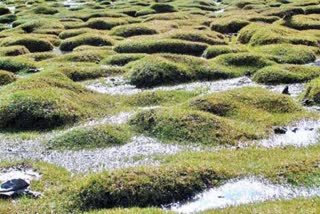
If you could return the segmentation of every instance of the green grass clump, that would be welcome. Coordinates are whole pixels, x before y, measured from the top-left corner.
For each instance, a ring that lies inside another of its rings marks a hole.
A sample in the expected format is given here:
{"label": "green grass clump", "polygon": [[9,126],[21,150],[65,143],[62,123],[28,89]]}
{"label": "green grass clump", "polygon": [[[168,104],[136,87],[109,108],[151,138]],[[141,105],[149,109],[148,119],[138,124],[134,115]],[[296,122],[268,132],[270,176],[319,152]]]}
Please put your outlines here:
{"label": "green grass clump", "polygon": [[110,38],[106,36],[102,36],[89,33],[88,34],[84,34],[66,39],[62,41],[60,45],[60,49],[63,51],[71,51],[75,48],[82,45],[101,46],[109,46],[113,44],[113,40]]}
{"label": "green grass clump", "polygon": [[34,33],[47,34],[51,34],[58,35],[62,30],[63,32],[64,27],[62,23],[54,19],[50,18],[45,18],[47,19],[41,18],[39,20],[23,21],[20,23],[19,24],[19,20],[13,23],[13,26],[18,26],[17,28],[22,30],[27,33]]}
{"label": "green grass clump", "polygon": [[188,41],[206,43],[212,45],[222,45],[227,43],[224,40],[224,36],[221,34],[213,32],[197,30],[193,30],[189,29],[191,30],[174,30],[170,31],[167,33],[169,38],[176,39],[184,40]]}
{"label": "green grass clump", "polygon": [[319,14],[312,14],[310,15],[300,15],[294,16],[290,19],[282,22],[281,24],[285,26],[299,30],[318,29],[318,30],[320,29],[320,25],[319,23],[320,21]]}
{"label": "green grass clump", "polygon": [[157,53],[165,53],[186,54],[191,55],[200,56],[207,47],[207,45],[202,43],[184,41],[180,40],[173,39],[169,39],[153,40],[149,39],[145,40],[141,39],[139,40],[134,40],[126,41],[122,42],[115,46],[115,51],[119,52],[120,53],[150,53],[148,54]]}
{"label": "green grass clump", "polygon": [[66,39],[72,37],[77,36],[81,34],[89,33],[95,31],[89,28],[81,28],[79,29],[70,29],[62,31],[59,35],[59,38],[62,39]]}
{"label": "green grass clump", "polygon": [[0,70],[0,86],[6,85],[11,83],[15,81],[17,79],[15,75],[13,73],[2,70]]}
{"label": "green grass clump", "polygon": [[176,83],[181,83],[190,81],[205,80],[214,80],[221,79],[230,78],[235,76],[235,74],[226,69],[220,67],[213,63],[209,63],[205,60],[196,57],[184,55],[162,54],[164,55],[159,55],[147,56],[137,61],[128,64],[129,71],[128,76],[129,81],[133,84],[140,88],[147,87],[152,87],[162,85],[170,85]]}
{"label": "green grass clump", "polygon": [[245,27],[239,32],[238,41],[244,44],[259,45],[276,44],[285,43],[305,45],[312,46],[318,46],[318,39],[311,35],[307,35],[302,32],[292,29],[279,25],[271,24],[254,23]]}
{"label": "green grass clump", "polygon": [[150,6],[151,9],[156,11],[156,13],[162,13],[175,12],[177,11],[175,7],[169,4],[161,3],[157,3]]}
{"label": "green grass clump", "polygon": [[23,58],[18,58],[4,57],[0,57],[0,69],[3,70],[9,71],[13,73],[26,72],[30,69],[35,68],[36,68],[36,65],[28,60]]}
{"label": "green grass clump", "polygon": [[32,10],[33,12],[33,13],[37,14],[52,15],[53,15],[59,12],[57,9],[47,6],[43,5],[40,5],[36,7]]}
{"label": "green grass clump", "polygon": [[76,66],[71,64],[67,64],[62,67],[60,67],[56,70],[61,72],[74,81],[80,81],[99,78],[102,77],[106,77],[114,75],[117,75],[125,73],[126,69],[117,67],[109,66],[98,66],[94,64],[82,64],[78,66]]}
{"label": "green grass clump", "polygon": [[7,47],[0,47],[0,56],[16,56],[30,53],[28,49],[26,47],[22,46],[11,46]]}
{"label": "green grass clump", "polygon": [[31,52],[41,52],[50,51],[53,49],[53,45],[48,41],[44,39],[32,37],[30,36],[20,36],[22,37],[16,36],[18,37],[9,37],[2,40],[0,44],[2,46],[18,46],[16,45],[24,46]]}
{"label": "green grass clump", "polygon": [[138,61],[133,65],[131,70],[129,76],[130,83],[140,88],[145,87],[151,87],[160,85],[165,84],[172,84],[181,82],[185,82],[190,80],[187,69],[183,66],[173,62],[161,57],[148,56]]}
{"label": "green grass clump", "polygon": [[211,24],[211,29],[218,32],[226,34],[229,33],[236,33],[246,26],[250,23],[249,21],[237,18],[217,18],[219,19],[215,19]]}
{"label": "green grass clump", "polygon": [[319,76],[320,74],[320,68],[313,66],[290,65],[289,65],[273,65],[275,66],[270,66],[263,68],[255,73],[253,77],[254,81],[259,82],[257,83],[272,84],[279,84],[284,83],[282,84],[296,83],[305,82],[315,78]]}
{"label": "green grass clump", "polygon": [[58,72],[41,72],[41,73],[33,75],[27,78],[20,79],[4,88],[0,92],[1,96],[0,109],[0,127],[6,129],[40,130],[53,128],[76,122],[81,119],[86,118],[92,115],[103,115],[99,111],[100,108],[109,108],[106,106],[110,106],[110,101],[107,97],[96,95],[79,85],[74,83],[64,75]]}
{"label": "green grass clump", "polygon": [[176,141],[183,143],[197,143],[210,145],[231,144],[236,144],[240,141],[249,141],[265,137],[273,126],[289,122],[297,117],[296,115],[303,113],[300,106],[296,104],[289,96],[274,94],[264,89],[258,88],[244,88],[221,93],[216,93],[203,97],[192,100],[186,108],[171,107],[171,108],[151,110],[139,113],[129,122],[138,132],[145,133],[163,140]]}
{"label": "green grass clump", "polygon": [[131,24],[129,25],[125,25],[116,27],[112,29],[111,34],[112,35],[124,37],[129,37],[141,35],[151,35],[159,33],[153,28],[145,24]]}
{"label": "green grass clump", "polygon": [[145,54],[115,54],[117,55],[112,55],[107,57],[101,61],[101,64],[104,64],[118,66],[123,66],[131,62],[141,59],[147,55]]}
{"label": "green grass clump", "polygon": [[130,140],[130,136],[129,132],[122,127],[115,127],[107,125],[95,125],[93,126],[76,128],[52,139],[48,141],[47,145],[53,149],[71,149],[75,150],[82,149],[86,149],[101,148],[111,146],[118,146],[126,143]]}
{"label": "green grass clump", "polygon": [[209,61],[214,66],[218,65],[218,69],[219,68],[226,73],[230,73],[230,75],[237,76],[241,76],[245,74],[251,74],[264,67],[267,66],[274,64],[274,62],[270,61],[268,58],[263,55],[256,54],[254,53],[245,52],[241,53],[233,53],[220,55]]}
{"label": "green grass clump", "polygon": [[86,27],[94,29],[103,30],[109,30],[117,26],[122,25],[128,24],[128,22],[126,19],[120,18],[93,18],[89,20],[83,25]]}
{"label": "green grass clump", "polygon": [[4,15],[0,16],[0,23],[9,23],[7,24],[14,22],[17,18],[17,16],[16,15],[8,14],[9,15]]}
{"label": "green grass clump", "polygon": [[277,44],[273,45],[269,45],[261,46],[255,49],[258,53],[266,54],[270,58],[278,63],[299,64],[305,64],[310,63],[315,61],[316,59],[315,49],[312,48],[308,46],[299,45],[283,44]]}
{"label": "green grass clump", "polygon": [[308,100],[309,102],[309,104],[319,105],[320,103],[320,78],[317,78],[308,83],[306,88],[301,97],[302,97],[303,100]]}
{"label": "green grass clump", "polygon": [[216,46],[211,46],[207,48],[203,55],[205,58],[209,59],[214,58],[220,55],[231,53],[247,52],[246,51],[248,50],[244,47],[240,46],[236,46],[218,45],[214,45]]}
{"label": "green grass clump", "polygon": [[187,199],[195,194],[208,187],[218,184],[223,178],[212,170],[200,167],[185,166],[181,166],[167,167],[166,166],[154,168],[152,167],[127,169],[111,172],[105,172],[90,176],[81,182],[77,183],[72,191],[72,201],[76,207],[79,207],[83,210],[120,207],[138,207],[157,206]]}

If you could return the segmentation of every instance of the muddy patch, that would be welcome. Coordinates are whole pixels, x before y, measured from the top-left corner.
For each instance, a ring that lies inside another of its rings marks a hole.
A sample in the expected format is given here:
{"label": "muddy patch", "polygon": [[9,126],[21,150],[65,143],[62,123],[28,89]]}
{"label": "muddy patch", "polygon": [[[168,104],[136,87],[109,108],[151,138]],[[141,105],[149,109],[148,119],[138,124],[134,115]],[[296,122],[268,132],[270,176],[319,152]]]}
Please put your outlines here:
{"label": "muddy patch", "polygon": [[272,184],[266,180],[260,178],[251,177],[238,180],[232,180],[221,186],[216,188],[213,188],[195,196],[193,199],[185,203],[178,203],[171,206],[171,210],[180,213],[194,213],[203,211],[211,209],[216,209],[245,204],[261,202],[269,200],[284,199],[290,199],[300,197],[305,197],[320,196],[320,188],[293,187],[289,185],[284,185]]}

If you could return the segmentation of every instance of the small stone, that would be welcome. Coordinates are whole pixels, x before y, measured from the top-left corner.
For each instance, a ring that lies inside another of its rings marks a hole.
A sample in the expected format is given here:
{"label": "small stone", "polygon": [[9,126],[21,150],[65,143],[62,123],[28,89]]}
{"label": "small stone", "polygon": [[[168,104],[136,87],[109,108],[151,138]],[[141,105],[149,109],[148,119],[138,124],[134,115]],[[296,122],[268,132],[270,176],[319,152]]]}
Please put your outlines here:
{"label": "small stone", "polygon": [[283,89],[282,94],[289,95],[290,95],[289,90],[289,86],[287,86]]}
{"label": "small stone", "polygon": [[22,190],[26,189],[30,184],[26,180],[22,179],[18,178],[20,179],[15,179],[9,180],[5,182],[0,185],[0,193],[4,192],[8,192]]}
{"label": "small stone", "polygon": [[296,132],[300,129],[296,127],[292,129],[292,132],[296,133]]}
{"label": "small stone", "polygon": [[312,104],[312,101],[308,99],[304,99],[302,102],[303,105],[307,105],[307,106]]}
{"label": "small stone", "polygon": [[278,127],[274,128],[274,133],[277,134],[286,134],[287,130],[287,128],[283,127]]}

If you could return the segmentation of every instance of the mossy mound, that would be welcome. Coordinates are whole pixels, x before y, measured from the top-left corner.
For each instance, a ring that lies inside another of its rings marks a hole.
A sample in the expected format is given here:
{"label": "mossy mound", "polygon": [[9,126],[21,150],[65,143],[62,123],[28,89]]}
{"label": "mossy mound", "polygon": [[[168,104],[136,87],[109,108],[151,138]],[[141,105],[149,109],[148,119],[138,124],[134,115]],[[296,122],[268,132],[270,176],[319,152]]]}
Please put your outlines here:
{"label": "mossy mound", "polygon": [[94,29],[103,30],[108,30],[112,29],[112,28],[120,25],[124,25],[129,23],[126,19],[120,18],[93,18],[89,20],[81,27],[86,27]]}
{"label": "mossy mound", "polygon": [[231,18],[227,17],[229,18],[219,18],[214,20],[211,24],[211,29],[218,32],[226,34],[231,33],[236,33],[242,29],[243,27],[247,26],[250,22],[246,20],[237,18]]}
{"label": "mossy mound", "polygon": [[224,41],[224,37],[222,34],[213,32],[197,30],[193,30],[189,29],[191,30],[173,30],[168,32],[167,34],[169,38],[176,39],[184,40],[188,41],[206,43],[212,45],[222,45],[227,43]]}
{"label": "mossy mound", "polygon": [[66,90],[55,88],[43,88],[41,89],[34,89],[23,91],[14,92],[4,96],[1,96],[0,115],[1,120],[0,127],[5,128],[30,129],[45,129],[59,126],[77,121],[81,117],[80,106],[74,100],[78,96],[74,93]]}
{"label": "mossy mound", "polygon": [[40,130],[53,128],[76,122],[93,114],[98,114],[99,108],[109,106],[110,103],[107,97],[96,95],[86,90],[79,85],[74,83],[61,73],[57,72],[41,72],[30,77],[21,79],[9,85],[0,91],[1,95],[0,110],[0,119],[1,117],[0,127],[6,129]]}
{"label": "mossy mound", "polygon": [[270,55],[270,58],[278,63],[299,64],[305,64],[310,63],[315,61],[316,59],[315,49],[312,48],[308,46],[299,45],[281,44],[276,44],[274,45],[267,45],[259,47],[254,50],[258,52],[259,53],[265,54],[269,57]]}
{"label": "mossy mound", "polygon": [[177,11],[174,6],[170,5],[171,4],[161,3],[157,3],[152,5],[149,7],[153,10],[157,12],[155,13],[162,13],[175,12]]}
{"label": "mossy mound", "polygon": [[245,52],[243,53],[235,53],[225,54],[215,57],[217,58],[211,59],[209,62],[214,65],[212,66],[218,65],[219,68],[226,71],[226,73],[233,73],[235,77],[236,76],[241,76],[245,74],[252,74],[256,72],[258,70],[266,66],[268,66],[274,64],[273,62],[263,55],[256,54],[254,53]]}
{"label": "mossy mound", "polygon": [[146,40],[141,39],[139,40],[131,40],[122,42],[115,46],[115,51],[119,52],[120,53],[150,53],[148,54],[157,53],[167,53],[184,54],[200,56],[207,47],[207,45],[202,43],[191,42],[179,40],[172,39],[150,40],[152,39]]}
{"label": "mossy mound", "polygon": [[185,82],[190,80],[187,69],[183,66],[173,62],[161,57],[148,56],[138,61],[133,65],[131,70],[129,76],[130,83],[138,87],[150,87],[157,86],[163,84],[172,84],[180,82]]}
{"label": "mossy mound", "polygon": [[16,56],[30,53],[28,49],[26,47],[22,46],[11,46],[7,47],[0,47],[0,56]]}
{"label": "mossy mound", "polygon": [[278,25],[272,24],[273,25],[257,23],[253,23],[245,27],[239,32],[238,41],[244,44],[248,43],[252,45],[263,45],[272,44],[287,43],[304,45],[313,46],[318,46],[318,39],[311,35],[307,35],[302,32],[292,29]]}
{"label": "mossy mound", "polygon": [[320,76],[320,67],[310,66],[288,65],[273,65],[275,66],[270,66],[263,68],[255,73],[253,77],[254,80],[259,83],[270,84],[279,84],[284,83],[282,84],[296,83],[305,82]]}
{"label": "mossy mound", "polygon": [[235,139],[239,138],[239,130],[228,120],[212,114],[200,111],[189,110],[178,108],[172,108],[168,109],[150,110],[149,111],[138,113],[130,122],[137,132],[144,133],[163,140],[175,141],[183,143],[193,143],[210,145],[229,144],[235,144]]}
{"label": "mossy mound", "polygon": [[8,14],[9,15],[4,15],[0,16],[0,23],[6,23],[8,24],[14,22],[17,18],[17,16],[16,15]]}
{"label": "mossy mound", "polygon": [[113,44],[113,40],[110,38],[106,36],[102,36],[93,34],[84,34],[77,36],[66,39],[62,41],[60,45],[60,49],[63,51],[71,51],[75,48],[82,45],[101,46],[110,46]]}
{"label": "mossy mound", "polygon": [[32,10],[33,13],[38,14],[53,15],[59,12],[58,10],[52,7],[50,7],[45,5],[41,5],[36,7]]}
{"label": "mossy mound", "polygon": [[151,35],[156,34],[158,33],[156,29],[153,28],[148,26],[147,24],[133,24],[129,25],[125,25],[116,27],[112,29],[111,34],[117,36],[125,37],[129,37],[141,35]]}
{"label": "mossy mound", "polygon": [[0,69],[3,70],[9,71],[15,73],[23,72],[27,72],[28,70],[36,68],[36,66],[33,62],[29,62],[31,61],[24,58],[17,58],[3,57],[1,58],[0,59]]}
{"label": "mossy mound", "polygon": [[165,55],[161,55],[147,56],[137,61],[128,64],[129,69],[128,78],[130,83],[140,88],[153,87],[161,85],[171,85],[177,83],[182,83],[191,81],[204,80],[213,80],[229,78],[235,76],[235,74],[226,69],[221,68],[214,63],[209,63],[205,60],[190,56],[163,54]]}
{"label": "mossy mound", "polygon": [[0,86],[6,85],[11,83],[14,82],[17,78],[13,73],[2,70],[0,70]]}
{"label": "mossy mound", "polygon": [[129,132],[122,127],[114,127],[107,125],[96,125],[92,126],[79,128],[74,129],[52,139],[47,143],[50,148],[57,149],[84,149],[101,148],[111,146],[118,146],[126,143],[130,138]]}
{"label": "mossy mound", "polygon": [[52,34],[57,35],[62,31],[64,30],[64,26],[60,21],[50,18],[40,18],[39,20],[35,20],[27,21],[19,23],[19,20],[13,23],[14,28],[15,27],[18,26],[17,29],[21,29],[26,33],[31,33],[48,34]]}
{"label": "mossy mound", "polygon": [[23,36],[21,37],[9,37],[2,40],[0,44],[2,46],[18,46],[16,45],[24,46],[31,52],[41,52],[50,51],[53,49],[53,45],[48,41],[44,39],[31,37],[32,36]]}
{"label": "mossy mound", "polygon": [[299,30],[318,29],[320,29],[320,21],[319,14],[313,14],[311,15],[300,15],[294,16],[290,19],[285,21],[282,21],[281,24],[285,26]]}
{"label": "mossy mound", "polygon": [[107,57],[101,61],[101,64],[104,64],[118,66],[123,66],[131,62],[141,59],[146,56],[148,55],[144,54],[115,54],[117,55],[112,55]]}
{"label": "mossy mound", "polygon": [[[152,167],[140,168],[110,172],[105,172],[90,176],[86,179],[73,185],[75,187],[72,191],[72,201],[74,206],[79,207],[83,210],[119,207],[137,207],[160,206],[164,204],[169,204],[175,201],[182,201],[211,186],[217,185],[224,179],[224,175],[218,175],[213,171],[208,168],[202,167],[197,167],[178,165],[180,166],[168,167],[164,166],[158,167]],[[122,188],[118,188],[120,185]]]}
{"label": "mossy mound", "polygon": [[231,53],[247,52],[246,51],[248,50],[243,46],[236,46],[218,45],[214,45],[216,46],[211,46],[207,48],[203,55],[205,58],[209,59],[214,58],[220,55]]}
{"label": "mossy mound", "polygon": [[80,81],[99,78],[102,77],[106,77],[114,75],[119,75],[124,73],[127,71],[123,68],[116,67],[110,66],[98,66],[94,64],[84,64],[77,66],[71,64],[64,65],[56,70],[61,72],[74,81]]}
{"label": "mossy mound", "polygon": [[226,92],[209,95],[205,97],[197,98],[191,102],[187,108],[177,108],[173,107],[165,109],[151,110],[139,113],[131,120],[130,124],[138,131],[159,138],[163,140],[176,141],[184,143],[190,142],[210,145],[229,144],[237,144],[238,142],[258,139],[266,136],[272,126],[294,119],[296,114],[302,111],[300,106],[296,104],[289,96],[274,94],[264,89],[258,88],[244,88]]}
{"label": "mossy mound", "polygon": [[301,97],[304,100],[308,100],[308,102],[306,102],[306,104],[311,105],[319,105],[320,103],[320,78],[318,78],[313,80],[307,85],[307,86]]}
{"label": "mossy mound", "polygon": [[60,40],[61,39],[65,39],[76,36],[87,33],[94,33],[94,30],[93,30],[89,28],[82,28],[80,29],[70,29],[62,31],[59,35]]}

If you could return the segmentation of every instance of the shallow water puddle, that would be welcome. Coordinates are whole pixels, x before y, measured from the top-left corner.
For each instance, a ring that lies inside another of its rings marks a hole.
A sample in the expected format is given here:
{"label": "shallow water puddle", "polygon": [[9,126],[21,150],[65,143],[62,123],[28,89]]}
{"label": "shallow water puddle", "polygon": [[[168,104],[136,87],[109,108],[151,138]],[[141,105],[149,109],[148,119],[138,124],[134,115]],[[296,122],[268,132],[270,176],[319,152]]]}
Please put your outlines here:
{"label": "shallow water puddle", "polygon": [[319,143],[319,137],[320,121],[310,120],[304,120],[292,125],[286,127],[282,127],[287,131],[283,134],[273,134],[269,139],[265,139],[257,142],[259,146],[260,145],[266,147],[292,146],[301,147],[312,145]]}
{"label": "shallow water puddle", "polygon": [[282,199],[288,199],[300,197],[305,197],[320,196],[320,188],[292,187],[288,185],[284,185],[272,184],[264,179],[260,179],[252,177],[237,180],[233,180],[219,187],[211,189],[195,196],[192,200],[182,204],[178,203],[171,206],[171,210],[180,213],[195,213],[211,209],[226,208],[224,207],[234,206],[256,202],[261,202],[269,200]]}
{"label": "shallow water puddle", "polygon": [[290,95],[291,96],[295,98],[299,96],[305,89],[305,84],[301,83],[298,83],[294,84],[289,84],[271,85],[259,85],[262,87],[272,92],[277,93],[282,93],[282,92],[287,85],[289,87],[289,91]]}
{"label": "shallow water puddle", "polygon": [[67,7],[74,9],[82,6],[88,4],[85,2],[79,2],[72,0],[67,0],[63,1],[64,6]]}
{"label": "shallow water puddle", "polygon": [[200,148],[193,146],[188,146],[168,144],[163,143],[155,139],[143,136],[136,136],[131,139],[131,141],[124,145],[105,148],[101,148],[90,150],[85,150],[75,151],[69,150],[63,151],[49,150],[39,141],[31,141],[0,142],[0,161],[34,160],[39,160],[55,164],[64,167],[70,171],[79,172],[98,171],[145,165],[155,165],[159,163],[151,157],[155,155],[173,155],[182,151],[199,151]]}
{"label": "shallow water puddle", "polygon": [[131,95],[139,93],[145,91],[167,91],[180,90],[191,91],[199,89],[206,89],[206,92],[209,93],[225,91],[237,88],[253,86],[257,86],[257,84],[253,83],[251,79],[246,77],[235,78],[231,79],[214,81],[199,82],[195,82],[189,83],[170,86],[165,86],[157,87],[150,89],[141,89],[137,88],[133,85],[128,84],[124,77],[108,77],[110,78],[105,78],[101,80],[87,82],[88,84],[84,83],[87,88],[97,92],[102,93],[113,95]]}

